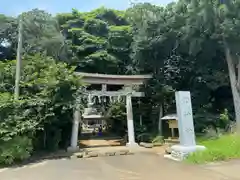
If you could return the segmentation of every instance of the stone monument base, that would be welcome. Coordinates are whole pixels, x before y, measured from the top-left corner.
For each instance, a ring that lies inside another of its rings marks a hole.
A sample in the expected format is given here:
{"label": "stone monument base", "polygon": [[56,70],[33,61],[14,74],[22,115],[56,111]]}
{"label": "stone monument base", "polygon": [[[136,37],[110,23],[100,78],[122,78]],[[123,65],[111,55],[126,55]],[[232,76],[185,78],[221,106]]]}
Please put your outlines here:
{"label": "stone monument base", "polygon": [[78,147],[71,147],[71,146],[67,148],[67,152],[77,152],[81,149],[77,146]]}
{"label": "stone monument base", "polygon": [[179,145],[175,145],[171,147],[171,154],[169,155],[164,155],[164,157],[177,161],[181,161],[185,159],[189,154],[194,152],[197,151],[202,151],[206,149],[206,148],[207,147],[198,145],[192,146],[187,146]]}

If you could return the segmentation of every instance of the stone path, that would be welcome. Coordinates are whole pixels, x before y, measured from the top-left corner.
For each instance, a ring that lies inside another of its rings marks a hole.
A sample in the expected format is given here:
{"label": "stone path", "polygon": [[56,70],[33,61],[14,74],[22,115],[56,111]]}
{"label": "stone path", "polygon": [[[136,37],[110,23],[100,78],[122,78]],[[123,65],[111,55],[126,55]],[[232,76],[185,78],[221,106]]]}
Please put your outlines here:
{"label": "stone path", "polygon": [[106,139],[102,138],[103,139],[99,138],[95,138],[97,139],[93,139],[81,140],[80,143],[81,144],[84,146],[93,147],[98,147],[113,146],[119,146],[121,145],[119,141],[121,140],[116,138],[111,138],[107,139],[106,137]]}
{"label": "stone path", "polygon": [[[89,157],[102,156],[106,155],[107,156],[114,153],[115,154],[117,155],[122,154],[121,152],[130,152],[131,155],[132,153],[147,152],[153,152],[159,154],[164,154],[165,152],[165,147],[163,147],[145,148],[140,146],[136,148],[129,148],[124,145],[120,145],[120,143],[121,139],[117,138],[113,138],[109,137],[110,138],[103,138],[105,137],[99,138],[93,139],[81,140],[80,142],[83,146],[85,151],[89,153]],[[81,151],[80,153],[76,153],[73,155],[80,157],[82,157],[79,155],[83,154]],[[129,153],[123,153],[128,155]]]}
{"label": "stone path", "polygon": [[202,180],[235,180],[240,179],[240,174],[237,172],[240,168],[240,161],[237,161],[229,163],[217,164],[206,166],[192,166],[172,161],[171,161],[153,153],[142,153],[129,156],[100,157],[89,159],[74,159],[48,160],[33,164],[21,167],[6,169],[0,169],[0,180],[65,180],[67,179],[72,180],[80,180],[78,179],[88,180],[157,180],[161,179],[166,180],[177,180],[181,179]]}
{"label": "stone path", "polygon": [[[69,159],[47,160],[41,161],[37,163],[29,164],[24,166],[11,168],[0,169],[0,180],[67,180],[65,179],[74,180],[78,180],[80,179],[87,180],[157,180],[161,179],[166,180],[177,180],[181,179],[202,180],[236,180],[240,179],[240,173],[238,173],[240,166],[240,160],[226,163],[221,163],[204,166],[194,166],[172,161],[168,159],[163,158],[164,151],[164,147],[155,147],[157,148],[150,149],[140,148],[133,151],[136,151],[135,155],[119,156],[97,157],[84,159]],[[121,149],[125,149],[127,148],[122,146],[110,147],[97,147],[103,145],[109,146],[111,141],[97,139],[99,140],[89,140],[84,142],[91,146],[96,146],[93,148],[88,148],[96,151],[116,151]]]}

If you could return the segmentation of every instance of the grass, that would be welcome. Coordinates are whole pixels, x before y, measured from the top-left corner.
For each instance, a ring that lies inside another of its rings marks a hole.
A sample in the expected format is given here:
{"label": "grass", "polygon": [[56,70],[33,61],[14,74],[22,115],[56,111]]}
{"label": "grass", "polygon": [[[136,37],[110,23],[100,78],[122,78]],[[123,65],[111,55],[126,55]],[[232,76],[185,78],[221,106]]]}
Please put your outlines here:
{"label": "grass", "polygon": [[198,139],[198,143],[199,145],[203,145],[207,148],[205,151],[201,151],[195,152],[189,155],[186,161],[191,163],[200,164],[211,162],[220,161],[224,161],[232,159],[240,158],[240,136],[238,135],[224,135],[216,139],[208,139],[210,140],[202,139]]}

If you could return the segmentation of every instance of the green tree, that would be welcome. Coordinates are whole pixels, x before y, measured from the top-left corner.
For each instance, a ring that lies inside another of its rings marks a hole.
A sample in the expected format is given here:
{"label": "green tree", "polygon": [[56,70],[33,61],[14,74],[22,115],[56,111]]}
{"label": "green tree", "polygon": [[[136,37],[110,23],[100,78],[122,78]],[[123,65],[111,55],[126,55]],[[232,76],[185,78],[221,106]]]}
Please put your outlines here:
{"label": "green tree", "polygon": [[23,46],[24,54],[33,54],[46,52],[47,55],[52,57],[56,59],[65,59],[67,58],[66,47],[65,39],[61,32],[58,24],[55,18],[50,14],[44,11],[36,9],[26,12],[22,13],[18,18],[22,18],[23,20]]}
{"label": "green tree", "polygon": [[[177,3],[172,3],[164,7],[155,6],[150,4],[138,4],[127,11],[129,18],[133,25],[134,32],[132,48],[133,54],[133,62],[135,69],[135,73],[152,73],[154,78],[149,83],[146,92],[150,97],[147,102],[149,109],[147,114],[152,114],[154,122],[157,118],[159,109],[163,103],[165,113],[175,112],[174,90],[190,90],[192,94],[194,113],[202,113],[206,110],[212,113],[218,113],[209,102],[210,97],[213,92],[220,87],[229,85],[227,70],[224,63],[224,52],[220,43],[212,37],[216,34],[204,27],[212,23],[214,18],[210,21],[204,21],[199,11],[199,7],[194,9],[194,1],[180,1]],[[205,1],[197,1],[202,3]]]}
{"label": "green tree", "polygon": [[[240,104],[239,83],[238,69],[239,60],[238,56],[239,52],[238,48],[239,40],[239,18],[237,7],[238,9],[240,1],[213,1],[195,0],[190,2],[183,0],[178,2],[177,7],[181,7],[185,9],[184,13],[186,17],[185,27],[183,29],[184,38],[188,40],[189,44],[189,52],[194,54],[198,54],[207,53],[208,49],[212,51],[208,55],[212,56],[218,52],[218,61],[221,59],[226,61],[228,65],[228,71],[232,90],[236,122],[237,120],[238,131],[240,131]],[[213,58],[210,59],[214,60]]]}
{"label": "green tree", "polygon": [[[11,153],[10,164],[14,159],[18,161],[21,152],[15,151],[17,144],[13,145],[20,137],[26,137],[25,141],[18,143],[23,156],[27,158],[29,153],[24,150],[29,149],[30,153],[32,150],[37,151],[41,149],[46,150],[55,150],[58,148],[64,148],[69,145],[69,143],[71,132],[73,108],[76,108],[76,101],[80,98],[85,98],[81,93],[82,82],[81,84],[81,78],[74,74],[74,67],[70,69],[66,63],[57,63],[54,59],[43,54],[37,54],[34,56],[25,56],[22,66],[23,65],[21,81],[21,95],[19,100],[15,101],[13,97],[14,76],[15,62],[13,61],[1,62],[1,72],[0,76],[1,82],[1,90],[0,95],[1,99],[0,114],[0,143],[4,145],[5,148],[0,148],[0,164],[4,160],[3,158]],[[80,100],[80,105],[84,105]]]}
{"label": "green tree", "polygon": [[17,33],[16,28],[17,30],[17,22],[15,18],[5,16],[5,15],[0,14],[0,60],[13,59],[14,59],[15,55],[16,42]]}
{"label": "green tree", "polygon": [[82,13],[74,9],[73,9],[72,13],[66,14],[58,14],[56,18],[57,18],[60,25],[61,25],[62,31],[70,48],[70,53],[72,54],[72,58],[68,62],[76,66],[78,70],[86,72],[99,73],[119,74],[123,74],[126,72],[130,59],[129,55],[131,42],[131,28],[128,23],[125,17],[123,11],[118,11],[110,9],[103,8],[99,8],[90,12]]}

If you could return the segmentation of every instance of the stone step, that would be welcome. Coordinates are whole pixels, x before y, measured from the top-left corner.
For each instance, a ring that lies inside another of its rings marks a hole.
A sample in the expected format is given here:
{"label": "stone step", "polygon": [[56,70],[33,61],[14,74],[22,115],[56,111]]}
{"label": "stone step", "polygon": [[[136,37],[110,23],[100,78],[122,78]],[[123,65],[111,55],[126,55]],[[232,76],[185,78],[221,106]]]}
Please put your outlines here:
{"label": "stone step", "polygon": [[76,153],[71,157],[74,158],[90,158],[97,157],[112,156],[128,155],[130,155],[135,154],[129,150],[117,150],[113,151],[113,150],[111,151],[93,151]]}
{"label": "stone step", "polygon": [[146,148],[153,148],[154,147],[153,143],[149,143],[141,142],[140,143],[139,145]]}
{"label": "stone step", "polygon": [[164,142],[167,144],[179,144],[180,142],[180,140],[178,139],[164,139]]}

